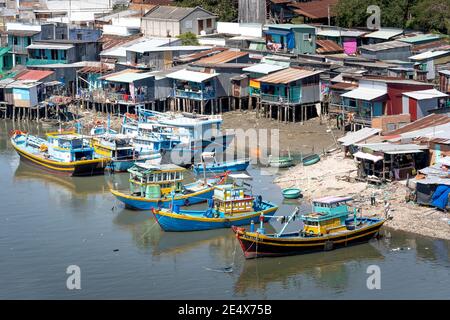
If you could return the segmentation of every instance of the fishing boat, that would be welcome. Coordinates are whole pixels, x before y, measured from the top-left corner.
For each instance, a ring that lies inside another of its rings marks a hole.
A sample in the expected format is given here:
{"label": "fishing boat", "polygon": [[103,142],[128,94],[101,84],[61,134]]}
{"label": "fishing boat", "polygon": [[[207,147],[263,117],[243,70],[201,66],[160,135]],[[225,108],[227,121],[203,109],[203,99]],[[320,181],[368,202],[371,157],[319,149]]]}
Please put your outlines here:
{"label": "fishing boat", "polygon": [[43,169],[62,174],[73,176],[87,176],[99,174],[103,174],[105,167],[109,160],[108,158],[95,159],[94,154],[94,149],[85,142],[82,136],[72,131],[64,132],[55,132],[47,134],[47,140],[31,135],[21,131],[16,130],[11,133],[11,142],[14,148],[20,156],[22,160],[26,161]]}
{"label": "fishing boat", "polygon": [[302,159],[302,162],[304,166],[307,166],[315,164],[320,161],[320,156],[317,154],[312,154],[307,156]]}
{"label": "fishing boat", "polygon": [[150,163],[157,165],[161,163],[161,155],[157,152],[140,155],[131,144],[131,138],[124,135],[116,134],[105,134],[98,136],[94,136],[91,140],[91,144],[94,148],[96,158],[106,158],[110,159],[107,169],[117,172],[125,172],[134,165],[135,162],[141,162],[150,161]]}
{"label": "fishing boat", "polygon": [[166,208],[173,204],[180,205],[189,205],[203,202],[212,198],[214,190],[214,185],[222,183],[226,180],[226,175],[218,176],[208,179],[200,180],[187,184],[183,184],[185,168],[171,164],[162,164],[157,166],[146,162],[144,163],[136,163],[133,167],[127,170],[130,174],[130,190],[125,192],[111,188],[111,193],[128,208],[138,210],[148,210],[152,208]]}
{"label": "fishing boat", "polygon": [[368,241],[378,235],[379,231],[385,220],[385,219],[357,216],[357,211],[355,208],[352,213],[347,203],[353,199],[350,197],[330,197],[313,200],[313,209],[311,213],[299,216],[304,225],[300,231],[291,233],[284,233],[287,225],[293,221],[299,214],[298,208],[286,219],[286,223],[279,233],[271,234],[265,234],[265,230],[261,227],[257,232],[247,231],[243,228],[233,228],[234,231],[246,258],[268,257],[277,256],[292,255],[331,250],[337,248],[344,247]]}
{"label": "fishing boat", "polygon": [[269,155],[269,164],[271,167],[282,168],[287,168],[293,166],[294,166],[294,161],[290,154],[290,152],[288,156],[275,157],[271,155]]}
{"label": "fishing boat", "polygon": [[188,231],[197,231],[231,227],[251,224],[251,222],[259,219],[263,222],[267,222],[274,214],[278,208],[275,204],[262,200],[261,196],[255,197],[244,192],[244,188],[231,184],[219,186],[214,187],[214,198],[208,201],[208,208],[204,210],[184,210],[175,204],[169,209],[151,209],[158,223],[164,231],[171,231],[175,232]]}
{"label": "fishing boat", "polygon": [[286,188],[282,190],[283,197],[286,199],[296,199],[300,197],[301,193],[301,189],[297,188]]}
{"label": "fishing boat", "polygon": [[250,159],[237,159],[229,161],[222,162],[218,162],[214,152],[203,152],[201,157],[202,161],[193,165],[193,171],[197,174],[204,172],[222,172],[229,171],[233,172],[240,171],[245,171],[250,163]]}

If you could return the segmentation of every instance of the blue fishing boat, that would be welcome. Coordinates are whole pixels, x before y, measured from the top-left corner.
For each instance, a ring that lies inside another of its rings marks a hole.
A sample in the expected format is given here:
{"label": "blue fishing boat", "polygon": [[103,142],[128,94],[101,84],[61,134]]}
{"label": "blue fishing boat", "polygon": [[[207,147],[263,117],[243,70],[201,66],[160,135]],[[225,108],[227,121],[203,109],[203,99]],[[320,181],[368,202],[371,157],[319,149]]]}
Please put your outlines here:
{"label": "blue fishing boat", "polygon": [[332,196],[313,200],[313,212],[298,217],[303,223],[303,228],[299,231],[288,233],[284,233],[286,228],[299,214],[298,208],[288,217],[280,217],[285,223],[284,227],[278,233],[272,234],[266,234],[263,227],[259,228],[257,232],[251,230],[247,232],[244,228],[234,227],[233,229],[244,253],[245,258],[252,258],[302,254],[320,251],[325,251],[366,242],[378,235],[380,229],[386,219],[358,216],[355,207],[352,212],[347,203],[353,199],[350,197],[334,197]]}
{"label": "blue fishing boat", "polygon": [[302,162],[304,166],[307,166],[315,164],[320,161],[320,156],[317,154],[312,154],[307,156],[302,159]]}
{"label": "blue fishing boat", "polygon": [[218,162],[215,156],[215,152],[203,152],[201,157],[202,161],[193,165],[193,171],[197,174],[204,172],[222,172],[229,171],[233,172],[240,171],[245,171],[250,163],[250,159],[238,159],[222,162]]}
{"label": "blue fishing boat", "polygon": [[66,132],[55,132],[47,134],[47,140],[16,130],[11,133],[11,143],[22,159],[42,169],[56,173],[74,176],[87,176],[99,174],[103,174],[109,159],[107,158],[96,159],[94,156],[94,149],[86,143],[82,136],[72,131]]}
{"label": "blue fishing boat", "polygon": [[152,211],[159,224],[164,231],[174,231],[178,232],[185,231],[197,231],[222,228],[228,228],[232,226],[238,226],[251,224],[251,222],[259,219],[263,222],[266,222],[274,215],[278,208],[275,204],[264,200],[259,196],[255,198],[253,196],[245,194],[244,188],[230,184],[226,185],[216,186],[214,190],[214,198],[208,201],[208,208],[204,210],[182,210],[178,205],[174,204],[171,209],[153,209]]}
{"label": "blue fishing boat", "polygon": [[130,189],[127,191],[122,191],[115,189],[110,190],[112,194],[128,208],[138,210],[148,210],[154,208],[168,208],[171,204],[180,205],[189,205],[204,202],[213,197],[214,184],[219,184],[225,181],[227,175],[218,176],[208,179],[200,180],[187,184],[183,184],[184,179],[183,175],[186,169],[176,165],[170,164],[155,165],[147,163],[136,163],[132,168],[128,169],[130,176]]}

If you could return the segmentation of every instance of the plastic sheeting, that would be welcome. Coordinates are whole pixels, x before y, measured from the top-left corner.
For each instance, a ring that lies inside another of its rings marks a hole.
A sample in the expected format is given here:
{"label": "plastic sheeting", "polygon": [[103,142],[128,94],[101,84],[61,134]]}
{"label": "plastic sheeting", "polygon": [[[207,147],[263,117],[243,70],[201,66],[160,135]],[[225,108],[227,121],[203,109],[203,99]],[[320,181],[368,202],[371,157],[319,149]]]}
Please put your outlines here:
{"label": "plastic sheeting", "polygon": [[450,186],[444,185],[439,185],[433,195],[431,201],[432,199],[431,205],[441,209],[444,210],[446,207],[448,203],[448,199],[450,192]]}

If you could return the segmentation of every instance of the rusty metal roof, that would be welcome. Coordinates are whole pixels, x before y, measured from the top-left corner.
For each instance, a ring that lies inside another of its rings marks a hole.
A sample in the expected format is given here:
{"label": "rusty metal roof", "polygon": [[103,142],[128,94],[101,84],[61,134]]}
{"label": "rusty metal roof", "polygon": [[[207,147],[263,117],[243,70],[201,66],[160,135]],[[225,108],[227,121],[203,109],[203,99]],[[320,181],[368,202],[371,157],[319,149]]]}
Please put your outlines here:
{"label": "rusty metal roof", "polygon": [[20,81],[28,80],[35,81],[39,81],[53,74],[54,72],[55,71],[37,70],[29,70],[24,73],[22,73],[15,79],[18,80],[22,80]]}
{"label": "rusty metal roof", "polygon": [[202,58],[211,56],[215,54],[217,54],[224,51],[229,49],[223,47],[214,47],[214,48],[194,53],[185,55],[183,55],[175,59],[178,62],[182,62],[187,63],[195,61]]}
{"label": "rusty metal roof", "polygon": [[231,62],[241,57],[248,56],[249,52],[238,51],[232,50],[227,50],[211,56],[204,58],[203,58],[198,61],[199,63],[208,64],[217,64]]}
{"label": "rusty metal roof", "polygon": [[344,51],[342,47],[332,40],[316,40],[316,43],[318,47],[316,50],[317,53],[340,53]]}
{"label": "rusty metal roof", "polygon": [[281,70],[257,79],[257,81],[264,83],[286,84],[305,78],[319,74],[324,71],[314,71],[305,69],[290,67],[286,69]]}
{"label": "rusty metal roof", "polygon": [[119,46],[137,39],[141,37],[142,37],[142,33],[138,33],[131,35],[127,36],[123,36],[104,34],[100,37],[99,42],[103,43],[102,44],[102,50],[105,50]]}
{"label": "rusty metal roof", "polygon": [[337,4],[338,0],[313,0],[306,2],[298,2],[289,4],[289,6],[294,7],[293,11],[298,14],[313,19],[327,18],[329,13],[331,16],[335,16],[334,10],[331,10],[332,7]]}
{"label": "rusty metal roof", "polygon": [[431,114],[420,119],[394,131],[389,132],[389,136],[393,136],[409,132],[414,131],[425,128],[439,125],[443,124],[450,123],[450,119],[447,115],[441,114]]}

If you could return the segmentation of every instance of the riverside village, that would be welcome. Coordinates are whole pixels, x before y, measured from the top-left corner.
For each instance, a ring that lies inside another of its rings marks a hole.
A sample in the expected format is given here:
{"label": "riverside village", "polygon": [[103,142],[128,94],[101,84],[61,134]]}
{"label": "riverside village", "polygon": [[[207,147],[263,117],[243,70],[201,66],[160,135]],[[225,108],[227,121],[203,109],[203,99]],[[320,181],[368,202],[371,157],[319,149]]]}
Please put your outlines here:
{"label": "riverside village", "polygon": [[[420,16],[413,7],[405,16],[409,23],[394,23],[388,8],[361,8],[361,23],[349,24],[345,7],[355,0],[97,0],[0,0],[0,122],[1,218],[6,239],[0,250],[7,260],[0,271],[10,275],[0,290],[0,298],[31,298],[274,299],[327,298],[448,298],[448,278],[436,277],[430,285],[427,273],[446,273],[450,264],[450,41],[448,30],[418,23]],[[380,265],[385,279],[404,278],[405,287],[382,281],[383,290],[368,291],[365,284],[367,265]],[[73,263],[82,269],[82,290],[66,291],[50,271],[62,273]],[[116,289],[109,291],[107,282],[118,277]],[[218,283],[214,291],[207,283]],[[418,8],[423,0],[412,1]]]}

